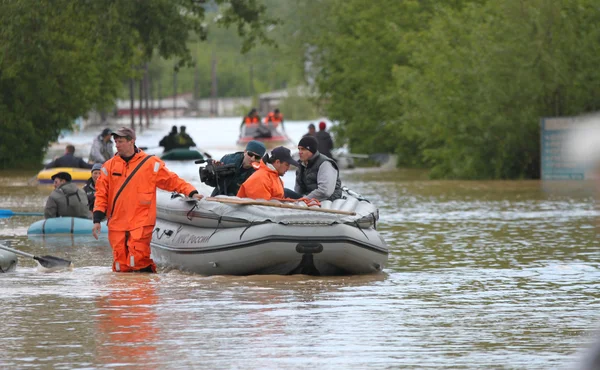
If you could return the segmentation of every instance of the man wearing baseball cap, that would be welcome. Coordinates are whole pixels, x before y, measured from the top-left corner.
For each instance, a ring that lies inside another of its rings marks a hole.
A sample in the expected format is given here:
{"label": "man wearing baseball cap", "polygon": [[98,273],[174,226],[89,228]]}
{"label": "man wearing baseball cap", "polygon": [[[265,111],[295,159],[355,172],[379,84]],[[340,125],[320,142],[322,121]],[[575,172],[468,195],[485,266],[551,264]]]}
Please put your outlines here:
{"label": "man wearing baseball cap", "polygon": [[203,199],[194,187],[166,168],[164,162],[154,156],[148,155],[135,146],[136,135],[134,129],[123,127],[112,133],[116,144],[117,154],[103,164],[99,178],[96,184],[96,198],[93,215],[93,235],[97,239],[101,229],[100,222],[106,217],[108,221],[108,236],[113,252],[113,272],[156,272],[156,265],[150,257],[150,243],[156,219],[156,188],[173,192],[177,192],[196,199]]}
{"label": "man wearing baseball cap", "polygon": [[50,194],[45,207],[44,214],[44,218],[70,217],[89,218],[88,201],[85,192],[72,182],[72,178],[70,174],[66,172],[58,172],[51,177],[54,183],[55,190]]}
{"label": "man wearing baseball cap", "polygon": [[289,169],[291,165],[298,166],[299,164],[292,158],[290,150],[282,146],[274,148],[270,153],[265,155],[260,163],[258,170],[244,182],[236,196],[244,198],[261,199],[269,200],[273,198],[284,198],[284,189],[283,182],[280,177],[284,175]]}
{"label": "man wearing baseball cap", "polygon": [[316,138],[312,136],[305,136],[299,141],[298,146],[300,162],[296,172],[296,178],[295,191],[307,198],[313,198],[322,201],[339,199],[342,195],[341,182],[337,165],[332,159],[322,154],[318,150],[318,142]]}

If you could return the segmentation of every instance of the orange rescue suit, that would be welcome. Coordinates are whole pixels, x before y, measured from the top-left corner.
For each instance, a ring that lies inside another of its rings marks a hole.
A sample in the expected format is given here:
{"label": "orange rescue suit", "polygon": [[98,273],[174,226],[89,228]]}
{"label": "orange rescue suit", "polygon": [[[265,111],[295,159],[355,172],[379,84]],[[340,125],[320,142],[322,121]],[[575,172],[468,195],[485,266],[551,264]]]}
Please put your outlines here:
{"label": "orange rescue suit", "polygon": [[156,266],[150,258],[150,244],[152,233],[156,220],[156,188],[188,195],[196,191],[194,187],[166,168],[164,163],[158,157],[152,157],[145,162],[121,192],[113,208],[114,199],[121,186],[136,167],[148,155],[136,148],[137,153],[127,162],[118,155],[105,162],[101,170],[101,174],[96,184],[96,199],[93,212],[99,211],[104,212],[108,220],[109,241],[113,249],[114,261],[112,270],[124,272],[144,269],[150,267],[155,272]]}
{"label": "orange rescue suit", "polygon": [[253,116],[255,117],[246,116],[244,120],[244,123],[248,126],[258,125],[260,122],[260,121],[259,117]]}
{"label": "orange rescue suit", "polygon": [[236,196],[243,198],[262,199],[269,200],[273,198],[284,198],[284,188],[283,183],[277,171],[273,168],[266,164],[261,160],[258,170],[251,175],[241,186]]}
{"label": "orange rescue suit", "polygon": [[265,118],[265,123],[271,122],[277,124],[281,123],[283,120],[283,116],[281,113],[277,114],[276,114],[273,112],[269,112],[267,116]]}

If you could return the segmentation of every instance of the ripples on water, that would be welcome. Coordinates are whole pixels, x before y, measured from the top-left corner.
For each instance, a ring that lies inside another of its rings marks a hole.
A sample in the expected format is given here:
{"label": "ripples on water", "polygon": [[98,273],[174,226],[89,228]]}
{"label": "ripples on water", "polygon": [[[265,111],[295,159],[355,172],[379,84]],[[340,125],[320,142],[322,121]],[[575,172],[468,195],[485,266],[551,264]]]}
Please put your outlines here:
{"label": "ripples on water", "polygon": [[[181,369],[194,368],[480,368],[549,369],[574,367],[584,346],[595,339],[590,333],[598,327],[599,295],[598,251],[594,228],[600,215],[594,206],[592,186],[583,183],[561,184],[553,188],[535,181],[491,182],[427,181],[419,171],[384,172],[369,169],[344,172],[343,181],[381,207],[379,229],[390,245],[389,265],[384,274],[333,278],[295,276],[205,277],[172,271],[155,275],[110,273],[111,251],[105,240],[96,241],[89,237],[27,239],[26,228],[36,217],[0,218],[0,240],[26,252],[67,257],[76,262],[74,271],[48,274],[37,271],[32,260],[21,258],[16,272],[0,275],[1,309],[5,323],[0,341],[0,367],[5,368],[55,368],[140,367]],[[24,187],[28,176],[0,175],[0,207],[38,212],[49,191],[48,187]],[[189,180],[197,176],[196,166],[178,167]]]}

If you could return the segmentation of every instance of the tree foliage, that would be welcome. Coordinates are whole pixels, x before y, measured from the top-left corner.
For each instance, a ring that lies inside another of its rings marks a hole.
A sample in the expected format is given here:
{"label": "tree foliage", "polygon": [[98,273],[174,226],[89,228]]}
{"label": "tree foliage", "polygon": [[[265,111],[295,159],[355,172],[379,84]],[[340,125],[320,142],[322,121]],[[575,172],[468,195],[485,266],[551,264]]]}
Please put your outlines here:
{"label": "tree foliage", "polygon": [[[8,168],[40,165],[48,142],[56,140],[61,129],[69,128],[74,119],[85,114],[92,108],[104,108],[112,105],[124,79],[136,75],[136,68],[151,58],[155,52],[165,58],[176,58],[179,66],[192,63],[192,56],[187,42],[194,33],[204,40],[207,34],[203,24],[206,4],[201,0],[156,0],[134,1],[105,0],[83,1],[59,0],[44,2],[33,0],[0,0],[0,118],[2,129],[0,144],[0,168]],[[239,34],[244,37],[243,47],[249,49],[256,41],[269,41],[263,29],[267,24],[276,22],[263,17],[264,7],[253,0],[217,0],[216,4],[225,6],[221,23],[225,26],[236,25]]]}
{"label": "tree foliage", "polygon": [[416,46],[411,54],[410,65],[405,67],[397,66],[394,74],[397,87],[397,97],[405,103],[400,130],[419,142],[421,159],[432,169],[431,176],[449,178],[539,178],[540,156],[539,117],[571,115],[597,109],[599,103],[596,98],[600,84],[600,76],[594,71],[598,58],[598,11],[592,1],[585,0],[548,2],[543,0],[527,1],[511,0],[470,5],[461,10],[441,9],[432,20],[429,28],[412,39]]}
{"label": "tree foliage", "polygon": [[304,35],[304,42],[311,46],[312,72],[330,118],[340,121],[339,134],[348,139],[353,151],[395,151],[403,164],[429,166],[433,177],[456,178],[534,178],[539,176],[539,119],[546,116],[573,115],[597,109],[600,78],[596,71],[598,55],[599,10],[594,0],[525,1],[515,0],[396,1],[379,0],[367,6],[361,0],[332,0],[320,3],[320,13],[311,23],[313,30]]}

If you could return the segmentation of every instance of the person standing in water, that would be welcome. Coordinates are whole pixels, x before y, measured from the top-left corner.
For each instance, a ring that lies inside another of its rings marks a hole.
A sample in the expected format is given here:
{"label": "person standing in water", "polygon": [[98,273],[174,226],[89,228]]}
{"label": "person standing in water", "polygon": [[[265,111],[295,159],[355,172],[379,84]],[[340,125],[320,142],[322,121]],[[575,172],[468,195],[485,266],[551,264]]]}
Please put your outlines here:
{"label": "person standing in water", "polygon": [[156,192],[157,188],[172,192],[177,192],[198,200],[203,198],[194,187],[166,168],[164,162],[157,157],[146,154],[135,145],[136,135],[134,129],[123,127],[113,133],[118,154],[102,165],[100,176],[96,184],[96,197],[93,215],[93,234],[96,239],[101,231],[101,220],[108,217],[108,238],[113,251],[113,272],[156,272],[156,266],[151,257],[150,243],[156,219]]}

